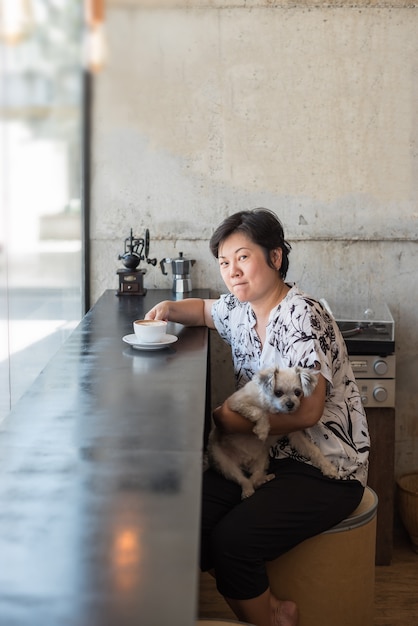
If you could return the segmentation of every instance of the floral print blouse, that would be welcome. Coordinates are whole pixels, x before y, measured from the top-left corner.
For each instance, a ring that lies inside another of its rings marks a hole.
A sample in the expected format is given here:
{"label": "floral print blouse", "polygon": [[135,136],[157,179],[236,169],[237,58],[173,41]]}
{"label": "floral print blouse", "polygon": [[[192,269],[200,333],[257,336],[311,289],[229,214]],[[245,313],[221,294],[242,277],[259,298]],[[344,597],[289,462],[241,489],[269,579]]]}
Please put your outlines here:
{"label": "floral print blouse", "polygon": [[[315,426],[305,429],[305,433],[318,445],[325,456],[338,467],[340,479],[357,479],[365,486],[367,481],[368,457],[370,444],[366,417],[343,338],[335,321],[320,303],[303,292],[295,284],[280,303],[271,311],[266,331],[266,339],[263,347],[255,330],[256,319],[250,303],[242,303],[232,294],[221,295],[212,308],[212,315],[215,326],[220,335],[231,347],[237,388],[248,382],[257,371],[270,366],[289,367],[296,366],[319,369],[327,382],[326,401],[323,415]],[[303,462],[310,462],[290,446],[288,436],[279,438],[269,453],[276,458],[291,457]]]}

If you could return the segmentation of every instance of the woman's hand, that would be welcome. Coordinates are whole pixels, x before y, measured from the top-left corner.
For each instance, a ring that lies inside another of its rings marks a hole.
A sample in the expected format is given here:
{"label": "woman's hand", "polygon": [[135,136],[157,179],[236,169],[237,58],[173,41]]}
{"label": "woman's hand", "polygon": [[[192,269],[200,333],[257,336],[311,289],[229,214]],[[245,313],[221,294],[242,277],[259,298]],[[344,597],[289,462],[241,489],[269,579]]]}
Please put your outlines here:
{"label": "woman's hand", "polygon": [[153,320],[160,320],[169,321],[170,309],[170,301],[162,301],[156,305],[146,314],[144,319]]}

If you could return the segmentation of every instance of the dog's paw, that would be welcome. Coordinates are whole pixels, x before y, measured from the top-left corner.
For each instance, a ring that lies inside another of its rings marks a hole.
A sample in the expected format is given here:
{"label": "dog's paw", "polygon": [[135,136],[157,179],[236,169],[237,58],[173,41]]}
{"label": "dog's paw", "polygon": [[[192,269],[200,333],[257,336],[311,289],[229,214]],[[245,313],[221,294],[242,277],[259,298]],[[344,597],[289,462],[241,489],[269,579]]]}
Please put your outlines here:
{"label": "dog's paw", "polygon": [[338,476],[338,471],[336,467],[332,465],[331,467],[321,468],[322,469],[322,473],[327,477],[332,478],[337,478]]}
{"label": "dog's paw", "polygon": [[260,440],[264,442],[267,438],[269,434],[269,425],[263,424],[262,422],[258,422],[253,428],[253,432]]}
{"label": "dog's paw", "polygon": [[331,478],[336,478],[340,475],[337,468],[333,463],[326,461],[321,460],[318,464],[318,466],[324,476]]}
{"label": "dog's paw", "polygon": [[249,486],[242,489],[241,499],[245,499],[253,495],[255,491],[255,490],[253,487]]}
{"label": "dog's paw", "polygon": [[272,474],[265,474],[253,481],[253,485],[255,489],[275,478],[275,474],[270,473]]}

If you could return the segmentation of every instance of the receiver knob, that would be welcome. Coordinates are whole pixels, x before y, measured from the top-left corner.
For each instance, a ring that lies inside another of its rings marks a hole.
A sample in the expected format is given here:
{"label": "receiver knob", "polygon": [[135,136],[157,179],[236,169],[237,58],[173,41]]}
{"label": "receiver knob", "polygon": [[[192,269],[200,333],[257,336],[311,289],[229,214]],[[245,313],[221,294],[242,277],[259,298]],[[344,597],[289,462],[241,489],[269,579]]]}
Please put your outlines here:
{"label": "receiver knob", "polygon": [[385,362],[387,361],[379,360],[375,362],[373,367],[375,372],[379,375],[382,376],[386,374],[388,370],[388,364]]}
{"label": "receiver knob", "polygon": [[388,395],[386,389],[383,387],[378,387],[374,389],[373,394],[374,399],[379,402],[383,402],[386,401]]}

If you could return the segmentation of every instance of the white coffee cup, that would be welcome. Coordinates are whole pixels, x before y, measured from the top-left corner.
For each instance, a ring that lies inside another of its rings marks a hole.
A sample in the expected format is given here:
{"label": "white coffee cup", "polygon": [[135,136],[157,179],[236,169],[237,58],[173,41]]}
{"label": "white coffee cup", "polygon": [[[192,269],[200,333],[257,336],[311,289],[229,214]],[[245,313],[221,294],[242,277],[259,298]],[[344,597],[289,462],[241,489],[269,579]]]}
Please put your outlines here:
{"label": "white coffee cup", "polygon": [[162,320],[135,320],[133,324],[134,331],[137,338],[140,342],[147,343],[157,343],[162,341],[166,333],[167,322]]}

